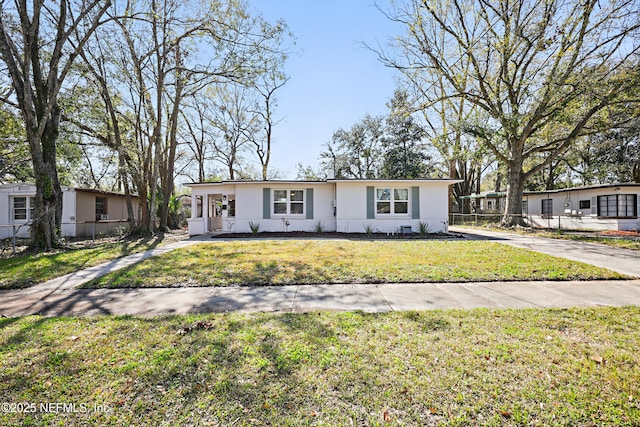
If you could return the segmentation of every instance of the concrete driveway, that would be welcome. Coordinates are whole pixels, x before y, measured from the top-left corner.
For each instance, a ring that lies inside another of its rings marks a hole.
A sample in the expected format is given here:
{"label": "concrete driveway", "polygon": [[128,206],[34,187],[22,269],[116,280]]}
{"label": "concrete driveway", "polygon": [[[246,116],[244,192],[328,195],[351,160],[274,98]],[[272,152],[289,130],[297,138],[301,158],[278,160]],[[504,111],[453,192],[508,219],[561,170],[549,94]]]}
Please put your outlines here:
{"label": "concrete driveway", "polygon": [[467,239],[482,240],[488,240],[530,250],[606,268],[630,276],[640,278],[640,251],[616,248],[598,244],[540,237],[506,232],[456,227],[450,227],[450,232],[464,235]]}

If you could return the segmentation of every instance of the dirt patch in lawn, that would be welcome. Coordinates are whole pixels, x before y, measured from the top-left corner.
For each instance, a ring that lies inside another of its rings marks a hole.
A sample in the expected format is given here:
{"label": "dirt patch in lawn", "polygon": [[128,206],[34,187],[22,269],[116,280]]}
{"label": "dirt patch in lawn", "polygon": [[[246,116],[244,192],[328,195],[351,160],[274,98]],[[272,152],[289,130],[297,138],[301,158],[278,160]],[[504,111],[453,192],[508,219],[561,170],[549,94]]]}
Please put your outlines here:
{"label": "dirt patch in lawn", "polygon": [[596,234],[599,235],[610,237],[640,237],[640,233],[637,231],[633,231],[613,230],[602,231]]}

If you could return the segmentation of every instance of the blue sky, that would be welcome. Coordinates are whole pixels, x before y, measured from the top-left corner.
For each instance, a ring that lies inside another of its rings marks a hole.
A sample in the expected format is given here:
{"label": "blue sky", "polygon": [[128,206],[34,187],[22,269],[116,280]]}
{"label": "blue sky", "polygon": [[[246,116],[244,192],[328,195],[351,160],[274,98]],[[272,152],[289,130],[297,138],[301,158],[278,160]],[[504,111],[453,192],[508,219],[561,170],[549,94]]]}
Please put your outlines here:
{"label": "blue sky", "polygon": [[398,34],[400,29],[379,11],[372,0],[253,0],[252,6],[271,22],[280,17],[285,20],[296,39],[296,49],[301,53],[291,56],[286,65],[286,72],[291,78],[278,92],[278,105],[275,115],[282,120],[274,130],[275,143],[272,149],[271,171],[279,170],[281,178],[296,178],[295,165],[299,162],[316,167],[324,144],[330,140],[333,133],[340,128],[348,129],[366,114],[384,114],[387,110],[386,104],[392,96],[395,88],[394,73],[379,62],[375,53],[362,46],[362,41],[372,45],[386,43],[387,38]]}

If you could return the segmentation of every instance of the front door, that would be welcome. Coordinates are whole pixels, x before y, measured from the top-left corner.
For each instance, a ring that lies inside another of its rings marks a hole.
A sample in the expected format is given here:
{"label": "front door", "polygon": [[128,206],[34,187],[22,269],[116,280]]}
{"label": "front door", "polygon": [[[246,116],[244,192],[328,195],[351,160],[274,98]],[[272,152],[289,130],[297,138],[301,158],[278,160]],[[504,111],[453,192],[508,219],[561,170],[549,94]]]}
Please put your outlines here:
{"label": "front door", "polygon": [[211,196],[210,216],[210,225],[211,231],[222,230],[222,204],[223,202],[221,194],[215,194]]}

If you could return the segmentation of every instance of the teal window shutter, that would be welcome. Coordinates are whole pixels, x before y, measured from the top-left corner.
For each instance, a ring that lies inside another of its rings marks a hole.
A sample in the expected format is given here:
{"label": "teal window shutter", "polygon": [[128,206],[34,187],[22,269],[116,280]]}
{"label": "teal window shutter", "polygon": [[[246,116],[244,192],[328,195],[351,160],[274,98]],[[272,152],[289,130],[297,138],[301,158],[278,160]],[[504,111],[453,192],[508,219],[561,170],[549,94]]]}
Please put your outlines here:
{"label": "teal window shutter", "polygon": [[417,186],[413,186],[415,187],[411,187],[411,196],[412,200],[411,203],[412,207],[411,209],[412,215],[412,219],[420,219],[420,197],[419,199],[420,192],[420,188]]}
{"label": "teal window shutter", "polygon": [[598,212],[597,199],[596,197],[592,197],[591,200],[591,213],[592,215],[596,215]]}
{"label": "teal window shutter", "polygon": [[366,192],[367,214],[367,219],[374,219],[375,217],[375,200],[374,187],[372,186],[367,186],[366,188]]}
{"label": "teal window shutter", "polygon": [[270,195],[271,193],[270,188],[263,188],[263,219],[270,219],[271,207],[271,199]]}
{"label": "teal window shutter", "polygon": [[312,219],[314,218],[314,214],[313,210],[314,210],[313,188],[309,188],[307,189],[306,190],[306,219]]}

